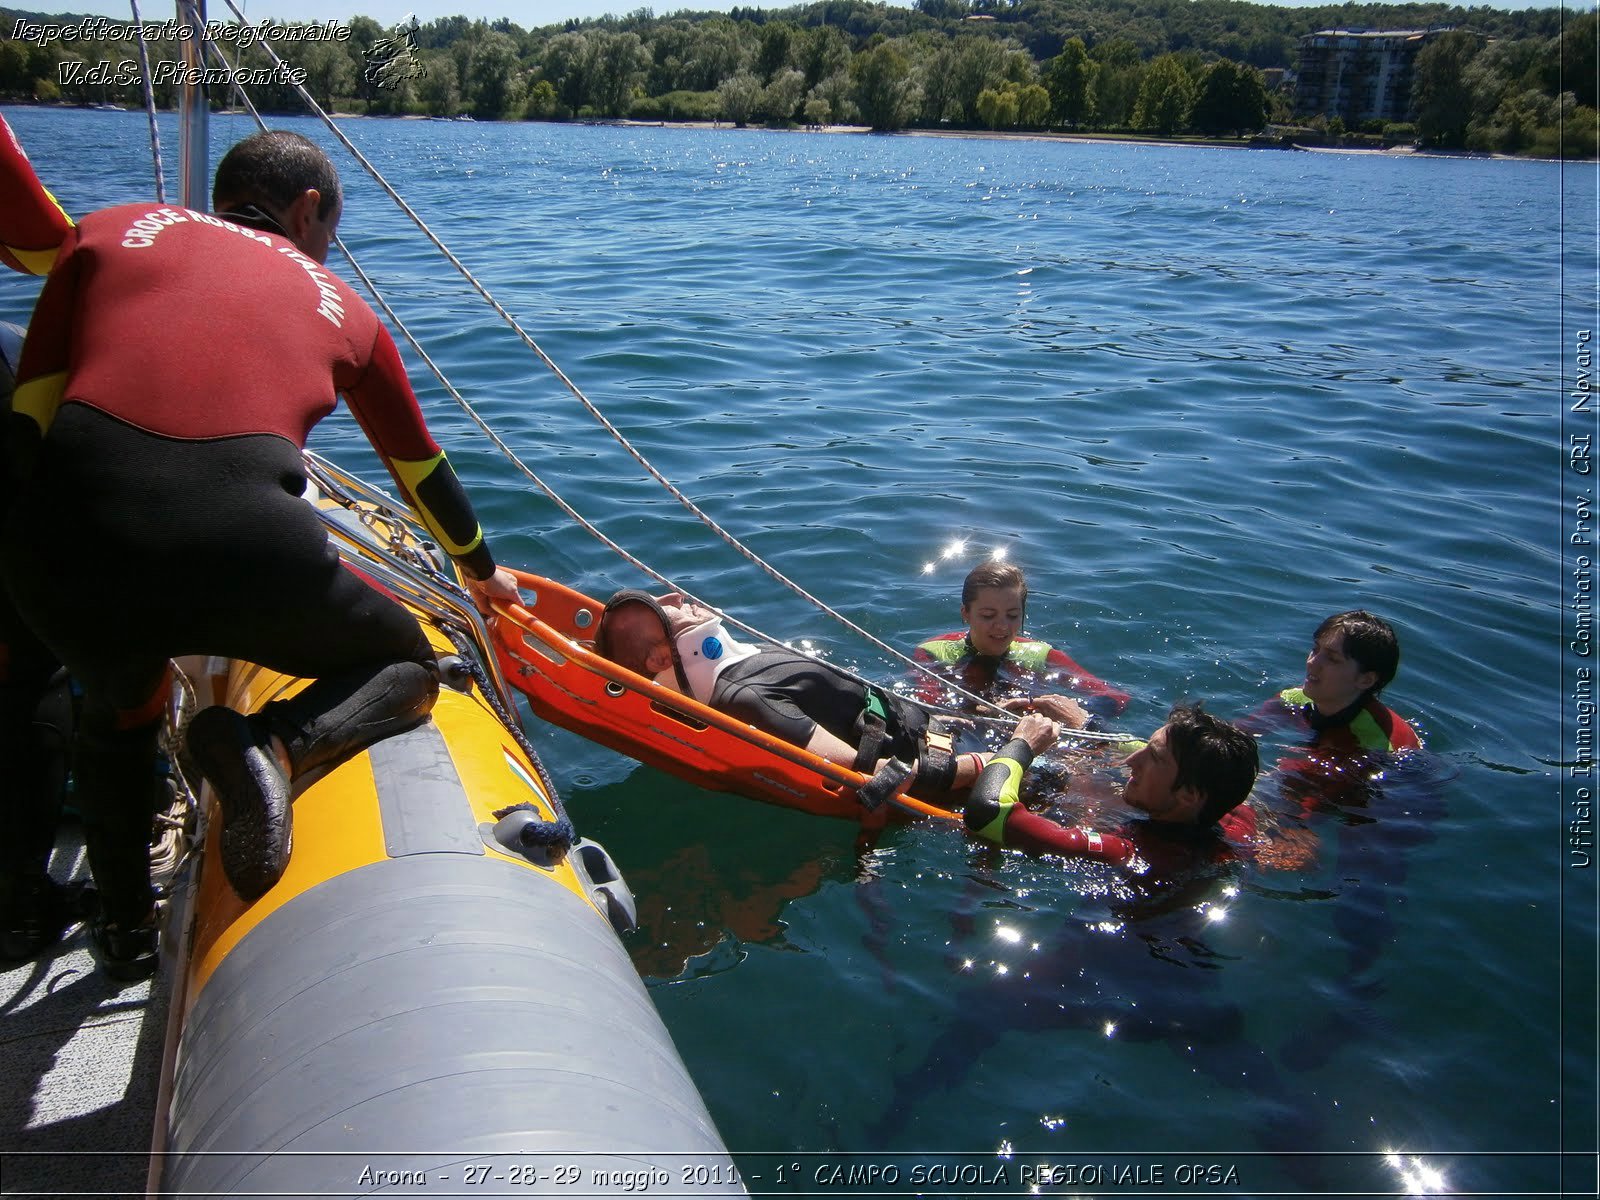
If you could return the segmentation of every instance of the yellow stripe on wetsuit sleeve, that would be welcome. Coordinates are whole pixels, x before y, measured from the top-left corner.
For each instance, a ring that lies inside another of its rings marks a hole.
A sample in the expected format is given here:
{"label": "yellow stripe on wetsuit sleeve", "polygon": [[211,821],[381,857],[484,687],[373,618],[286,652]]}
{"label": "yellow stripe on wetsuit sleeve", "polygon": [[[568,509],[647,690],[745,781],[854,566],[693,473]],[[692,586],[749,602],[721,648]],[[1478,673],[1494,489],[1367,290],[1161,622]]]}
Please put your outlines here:
{"label": "yellow stripe on wetsuit sleeve", "polygon": [[37,276],[45,276],[49,274],[58,256],[58,248],[54,247],[44,250],[32,250],[6,245],[4,250],[13,258],[30,274]]}
{"label": "yellow stripe on wetsuit sleeve", "polygon": [[13,394],[12,410],[31,419],[39,426],[41,434],[47,433],[64,397],[67,372],[60,371],[31,379],[19,385]]}
{"label": "yellow stripe on wetsuit sleeve", "polygon": [[1000,794],[996,799],[999,814],[979,830],[973,831],[975,836],[1001,846],[1005,845],[1004,828],[1011,812],[1017,803],[1021,780],[1026,770],[1022,764],[1008,757],[998,756],[985,765],[984,774],[989,772],[1002,763],[1007,778],[999,789]]}
{"label": "yellow stripe on wetsuit sleeve", "polygon": [[455,541],[444,529],[439,519],[430,509],[423,497],[424,485],[440,468],[449,473],[455,491],[461,491],[443,451],[427,460],[404,460],[396,458],[390,460],[395,472],[414,501],[423,523],[452,558],[464,558],[483,544],[484,538],[481,525],[474,524],[472,536],[464,542]]}
{"label": "yellow stripe on wetsuit sleeve", "polygon": [[[54,245],[43,248],[22,248],[8,244],[4,244],[4,251],[27,272],[36,276],[47,276],[53,268],[59,254],[61,240],[75,227],[75,223],[50,190],[38,183],[38,190],[60,218],[65,227]],[[50,218],[39,215],[43,222],[48,223]]]}

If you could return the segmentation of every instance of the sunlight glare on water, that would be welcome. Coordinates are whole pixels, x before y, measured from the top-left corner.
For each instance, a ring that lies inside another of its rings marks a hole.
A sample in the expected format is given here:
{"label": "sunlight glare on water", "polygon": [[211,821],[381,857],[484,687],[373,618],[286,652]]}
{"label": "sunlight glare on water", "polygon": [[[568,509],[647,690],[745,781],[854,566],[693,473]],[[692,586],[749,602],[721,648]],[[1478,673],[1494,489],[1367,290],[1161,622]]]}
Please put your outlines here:
{"label": "sunlight glare on water", "polygon": [[[1239,1193],[1341,1194],[1378,1184],[1413,1194],[1546,1188],[1555,1143],[1561,936],[1556,899],[1561,490],[1562,280],[1593,280],[1593,246],[1561,238],[1560,210],[1594,214],[1594,172],[1554,164],[748,131],[351,121],[342,126],[579,386],[662,471],[758,555],[898,647],[958,626],[960,580],[983,555],[1006,556],[1029,574],[1028,626],[1134,696],[1120,722],[1142,737],[1183,697],[1235,716],[1300,680],[1312,628],[1329,612],[1369,606],[1397,626],[1405,653],[1385,699],[1424,732],[1430,751],[1387,777],[1371,809],[1313,821],[1310,856],[1291,870],[1242,863],[1171,896],[1098,863],[1058,864],[987,851],[931,824],[893,828],[861,852],[852,827],[693,789],[556,730],[534,730],[582,832],[605,842],[641,899],[646,924],[628,943],[729,1145],[738,1151],[1147,1152],[1238,1154]],[[754,569],[663,494],[424,245],[372,184],[343,162],[349,196],[341,234],[471,403],[587,519],[678,583],[764,629],[892,680],[901,670]],[[412,364],[431,423],[473,496],[498,557],[601,595],[645,581],[532,490]],[[73,213],[149,194],[142,115],[8,109],[41,175]],[[323,425],[312,444],[376,480],[378,465],[345,415]],[[0,316],[26,320],[30,285],[12,279]],[[219,147],[249,131],[225,117],[212,126]],[[1594,941],[1592,911],[1564,935]]]}

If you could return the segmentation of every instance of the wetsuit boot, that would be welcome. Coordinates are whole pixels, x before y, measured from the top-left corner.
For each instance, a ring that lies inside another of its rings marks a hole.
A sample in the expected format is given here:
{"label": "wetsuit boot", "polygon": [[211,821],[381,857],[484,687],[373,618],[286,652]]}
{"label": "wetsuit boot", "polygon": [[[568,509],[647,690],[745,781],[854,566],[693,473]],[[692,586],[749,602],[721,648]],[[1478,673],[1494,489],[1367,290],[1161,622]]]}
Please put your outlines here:
{"label": "wetsuit boot", "polygon": [[75,759],[75,800],[83,818],[86,849],[100,900],[100,914],[90,923],[91,947],[103,971],[115,979],[130,981],[146,978],[157,968],[158,926],[150,874],[150,851],[155,813],[165,791],[158,758],[159,720],[128,730],[96,728],[96,721],[86,719]]}
{"label": "wetsuit boot", "polygon": [[[191,721],[186,735],[191,756],[216,793],[222,809],[221,859],[231,886],[242,899],[253,901],[275,885],[287,866],[292,844],[292,781],[310,772],[334,765],[387,736],[407,730],[427,718],[438,692],[438,670],[433,662],[400,661],[372,670],[319,678],[289,700],[271,702],[249,717],[219,705],[204,710]],[[271,743],[276,736],[289,756],[287,774]]]}
{"label": "wetsuit boot", "polygon": [[331,766],[389,736],[410,729],[427,718],[438,696],[439,674],[436,662],[399,661],[388,664],[377,671],[353,672],[319,679],[291,699],[268,703],[261,711],[271,733],[279,738],[287,749],[295,778]]}

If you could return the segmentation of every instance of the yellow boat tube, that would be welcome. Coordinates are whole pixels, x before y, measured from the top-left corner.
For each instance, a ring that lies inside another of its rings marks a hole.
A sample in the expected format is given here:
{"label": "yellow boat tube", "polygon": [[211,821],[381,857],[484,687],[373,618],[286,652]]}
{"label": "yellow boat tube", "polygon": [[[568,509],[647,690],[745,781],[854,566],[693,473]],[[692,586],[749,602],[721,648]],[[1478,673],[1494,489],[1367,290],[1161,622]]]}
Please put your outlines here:
{"label": "yellow boat tube", "polygon": [[[412,606],[440,654],[446,680],[430,721],[374,746],[296,791],[294,852],[281,882],[253,904],[241,903],[224,881],[213,832],[177,890],[173,939],[183,986],[173,1002],[164,1124],[158,1128],[150,1191],[158,1195],[624,1195],[645,1191],[745,1195],[736,1168],[617,934],[632,919],[632,899],[603,849],[583,839],[547,846],[565,816],[521,732],[479,619],[444,559],[393,502],[319,460],[310,459],[317,502],[349,563]],[[250,665],[231,664],[214,699],[247,712],[303,684]]]}

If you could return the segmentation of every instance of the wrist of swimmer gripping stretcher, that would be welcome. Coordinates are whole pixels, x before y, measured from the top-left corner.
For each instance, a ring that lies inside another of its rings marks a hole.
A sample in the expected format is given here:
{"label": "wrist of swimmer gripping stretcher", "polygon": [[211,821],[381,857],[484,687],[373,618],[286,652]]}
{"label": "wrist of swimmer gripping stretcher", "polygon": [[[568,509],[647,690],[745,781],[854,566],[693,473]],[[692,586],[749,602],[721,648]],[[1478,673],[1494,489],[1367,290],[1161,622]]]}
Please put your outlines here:
{"label": "wrist of swimmer gripping stretcher", "polygon": [[498,568],[485,543],[480,543],[481,555],[455,556],[455,560],[462,568],[467,577],[468,585],[488,585],[496,576]]}
{"label": "wrist of swimmer gripping stretcher", "polygon": [[1024,743],[1013,741],[988,763],[971,790],[963,811],[964,822],[970,834],[998,845],[1005,845],[1005,827],[1011,813],[1018,803],[1018,791],[1027,763],[1010,752],[1014,746],[1021,745],[1024,753],[1031,759],[1031,752]]}

